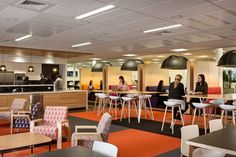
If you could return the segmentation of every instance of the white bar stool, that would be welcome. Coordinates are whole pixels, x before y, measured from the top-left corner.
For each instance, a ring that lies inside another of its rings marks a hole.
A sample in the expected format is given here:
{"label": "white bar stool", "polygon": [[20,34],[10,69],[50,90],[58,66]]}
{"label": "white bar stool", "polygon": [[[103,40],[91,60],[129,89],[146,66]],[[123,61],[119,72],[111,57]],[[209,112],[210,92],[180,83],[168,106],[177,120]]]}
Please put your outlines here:
{"label": "white bar stool", "polygon": [[130,116],[131,102],[132,104],[134,109],[135,109],[137,117],[138,116],[136,104],[135,100],[137,99],[133,97],[121,97],[123,101],[122,106],[121,114],[120,121],[122,121],[124,109],[126,102],[128,105],[127,104],[128,112],[128,121],[130,124]]}
{"label": "white bar stool", "polygon": [[106,98],[109,98],[108,95],[107,95],[103,93],[101,93],[97,94],[97,95],[99,103],[97,111],[97,115],[99,115],[104,112],[106,104],[106,102],[108,99]]}
{"label": "white bar stool", "polygon": [[[118,96],[109,96],[110,100],[109,113],[111,112],[112,105],[116,106],[115,107],[115,120],[117,120],[117,107],[118,103],[117,103],[119,99],[120,101],[120,97]],[[114,100],[115,102],[113,105]]]}
{"label": "white bar stool", "polygon": [[206,116],[206,108],[210,106],[211,106],[211,104],[203,103],[192,103],[195,108],[194,110],[194,114],[192,120],[192,126],[194,124],[195,120],[196,112],[198,108],[199,113],[198,117],[198,121],[199,121],[201,108],[203,111],[204,123],[205,135],[207,133],[207,129]]}
{"label": "white bar stool", "polygon": [[[151,95],[143,95],[143,106],[145,110],[145,120],[146,118],[146,113],[147,111],[149,115],[152,120],[154,120],[154,116],[152,108],[150,98],[153,96]],[[147,101],[149,105],[149,110],[147,106],[147,105]]]}
{"label": "white bar stool", "polygon": [[94,111],[96,111],[97,104],[98,100],[98,95],[102,93],[95,93],[95,100],[94,107]]}
{"label": "white bar stool", "polygon": [[221,112],[221,118],[223,121],[224,114],[225,112],[225,118],[224,123],[225,127],[227,125],[228,113],[228,112],[232,112],[232,122],[234,126],[235,124],[235,116],[236,106],[234,105],[230,105],[222,104],[221,106],[220,104]]}
{"label": "white bar stool", "polygon": [[168,107],[171,107],[172,111],[171,109],[172,114],[172,118],[171,123],[172,134],[174,134],[174,108],[177,107],[178,107],[180,114],[183,127],[184,125],[184,121],[180,105],[178,102],[179,101],[164,101],[165,106],[166,105],[163,119],[162,124],[161,132],[162,132],[164,128],[164,124],[166,119],[166,114]]}

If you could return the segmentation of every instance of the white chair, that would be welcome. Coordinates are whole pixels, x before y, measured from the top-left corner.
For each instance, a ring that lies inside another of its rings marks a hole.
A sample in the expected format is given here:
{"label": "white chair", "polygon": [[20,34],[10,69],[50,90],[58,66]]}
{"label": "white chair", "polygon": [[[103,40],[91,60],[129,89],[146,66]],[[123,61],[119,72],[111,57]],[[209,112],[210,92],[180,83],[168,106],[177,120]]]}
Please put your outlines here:
{"label": "white chair", "polygon": [[107,95],[103,93],[98,93],[96,97],[97,97],[99,102],[97,111],[97,115],[101,115],[99,114],[104,113],[105,108],[108,98],[109,98],[108,95]]}
{"label": "white chair", "polygon": [[105,156],[110,157],[117,157],[118,152],[118,148],[116,146],[109,143],[104,142],[94,141],[93,145],[92,150],[93,151]]}
{"label": "white chair", "polygon": [[232,122],[234,126],[235,124],[235,116],[236,106],[234,105],[230,105],[222,104],[221,106],[220,104],[221,112],[221,119],[223,120],[224,115],[225,113],[225,118],[224,123],[225,127],[227,125],[228,113],[228,112],[232,112]]}
{"label": "white chair", "polygon": [[[212,104],[212,109],[214,109],[214,117],[216,117],[216,111],[218,107],[219,109],[219,105],[223,105],[225,102],[225,100],[221,99],[216,99],[212,100],[208,103]],[[212,116],[212,113],[211,114]]]}
{"label": "white chair", "polygon": [[[118,100],[120,100],[120,97],[118,96],[109,96],[110,100],[109,113],[111,113],[112,106],[114,105],[115,107],[115,120],[117,120],[117,110]],[[116,103],[113,103],[114,102]]]}
{"label": "white chair", "polygon": [[166,106],[163,119],[162,123],[162,127],[161,130],[162,132],[164,128],[164,124],[166,119],[166,113],[168,109],[168,107],[171,107],[172,111],[171,109],[172,115],[172,119],[171,124],[172,134],[174,134],[174,108],[177,107],[178,107],[180,114],[183,127],[184,125],[184,121],[180,105],[178,102],[179,101],[164,101],[164,103]]}
{"label": "white chair", "polygon": [[209,126],[210,132],[216,131],[222,129],[223,129],[223,124],[221,119],[213,119],[215,120],[210,120],[209,122]]}
{"label": "white chair", "polygon": [[135,110],[137,116],[138,116],[136,104],[135,100],[137,99],[133,97],[122,97],[123,103],[122,104],[122,108],[121,112],[120,121],[122,121],[123,116],[124,112],[124,108],[126,103],[127,103],[128,113],[128,121],[130,124],[130,116],[131,112],[130,114],[131,108],[131,104]]}
{"label": "white chair", "polygon": [[[183,126],[181,129],[181,156],[183,156],[183,155],[187,157],[189,156],[189,145],[187,145],[186,141],[188,141],[190,139],[195,138],[199,136],[199,130],[198,125],[189,125],[187,126]],[[198,148],[193,151],[192,157],[224,157],[225,155],[224,153],[216,151],[213,151],[201,148]]]}
{"label": "white chair", "polygon": [[210,106],[212,104],[202,103],[193,103],[194,108],[195,106],[194,113],[192,120],[192,124],[196,123],[195,122],[195,118],[197,110],[198,108],[199,111],[198,120],[199,122],[200,114],[201,110],[203,110],[204,123],[205,135],[207,133],[207,129],[206,116],[206,108]]}
{"label": "white chair", "polygon": [[[146,113],[147,111],[149,115],[152,120],[154,120],[154,116],[152,108],[150,98],[153,96],[151,95],[143,95],[142,98],[143,105],[145,112],[145,120],[146,118]],[[147,103],[148,101],[149,108],[148,110]]]}

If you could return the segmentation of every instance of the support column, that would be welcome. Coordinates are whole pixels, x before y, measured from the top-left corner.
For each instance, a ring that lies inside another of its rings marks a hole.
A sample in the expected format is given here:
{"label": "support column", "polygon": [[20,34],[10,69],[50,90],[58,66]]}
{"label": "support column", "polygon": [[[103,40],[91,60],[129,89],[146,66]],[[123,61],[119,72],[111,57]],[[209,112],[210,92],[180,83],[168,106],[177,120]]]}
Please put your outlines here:
{"label": "support column", "polygon": [[103,66],[102,76],[103,86],[103,90],[108,90],[109,89],[108,84],[108,67],[107,66]]}
{"label": "support column", "polygon": [[[219,77],[219,86],[222,87],[221,90],[222,95],[223,93],[223,67],[218,67],[219,71],[218,69]],[[219,59],[220,59],[224,52],[223,48],[220,48],[216,49],[216,65],[218,63]]]}
{"label": "support column", "polygon": [[145,91],[145,76],[144,72],[145,72],[144,64],[138,64],[138,91]]}

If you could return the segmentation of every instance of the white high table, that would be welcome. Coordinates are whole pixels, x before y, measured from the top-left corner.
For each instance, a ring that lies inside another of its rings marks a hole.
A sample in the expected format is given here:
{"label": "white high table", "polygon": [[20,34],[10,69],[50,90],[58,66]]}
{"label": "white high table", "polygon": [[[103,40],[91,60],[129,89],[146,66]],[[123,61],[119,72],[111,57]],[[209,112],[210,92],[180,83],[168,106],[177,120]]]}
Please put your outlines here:
{"label": "white high table", "polygon": [[92,92],[102,93],[106,93],[111,94],[111,93],[120,94],[137,94],[139,99],[138,104],[138,123],[140,123],[141,118],[141,114],[143,102],[142,99],[143,101],[143,95],[148,94],[160,94],[164,92],[152,91],[135,91],[131,90],[127,91],[120,91],[104,90],[93,90]]}

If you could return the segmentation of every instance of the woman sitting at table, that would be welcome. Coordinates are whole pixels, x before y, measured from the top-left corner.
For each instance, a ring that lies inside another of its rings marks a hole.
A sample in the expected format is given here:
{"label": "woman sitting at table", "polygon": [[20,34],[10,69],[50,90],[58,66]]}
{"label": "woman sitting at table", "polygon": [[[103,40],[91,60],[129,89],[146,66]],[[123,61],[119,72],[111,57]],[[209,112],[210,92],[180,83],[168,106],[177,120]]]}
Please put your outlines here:
{"label": "woman sitting at table", "polygon": [[[198,77],[198,81],[197,81],[194,93],[195,94],[199,95],[204,94],[208,94],[208,85],[206,81],[205,80],[205,76],[203,74],[199,74]],[[192,102],[198,102],[199,104],[200,100],[199,98],[192,98],[190,101],[191,107],[194,108],[195,108],[192,104]]]}
{"label": "woman sitting at table", "polygon": [[[175,77],[175,81],[170,84],[169,88],[169,92],[168,101],[178,101],[178,102],[181,106],[182,114],[187,111],[188,107],[184,101],[183,102],[183,98],[184,94],[185,96],[184,85],[180,82],[182,78],[182,75],[178,74]],[[180,120],[180,115],[178,112],[177,114],[178,108],[174,108],[174,118]]]}
{"label": "woman sitting at table", "polygon": [[157,87],[157,91],[160,92],[165,92],[164,85],[164,81],[162,80],[160,80]]}
{"label": "woman sitting at table", "polygon": [[127,82],[125,81],[123,76],[119,76],[119,81],[118,90],[121,91],[128,91],[129,89]]}

